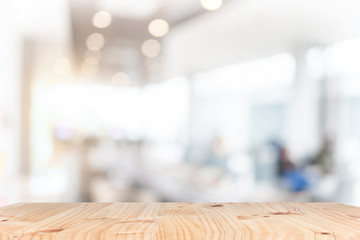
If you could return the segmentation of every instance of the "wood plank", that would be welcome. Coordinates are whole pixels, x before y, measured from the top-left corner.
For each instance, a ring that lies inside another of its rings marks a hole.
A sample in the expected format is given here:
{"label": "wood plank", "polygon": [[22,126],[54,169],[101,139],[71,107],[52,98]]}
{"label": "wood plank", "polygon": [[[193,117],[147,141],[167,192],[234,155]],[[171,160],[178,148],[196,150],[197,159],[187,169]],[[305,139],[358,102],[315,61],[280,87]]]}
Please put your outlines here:
{"label": "wood plank", "polygon": [[206,240],[220,239],[225,240],[329,240],[360,240],[360,208],[336,203],[21,203],[0,208],[0,240],[93,240],[177,240],[181,239]]}

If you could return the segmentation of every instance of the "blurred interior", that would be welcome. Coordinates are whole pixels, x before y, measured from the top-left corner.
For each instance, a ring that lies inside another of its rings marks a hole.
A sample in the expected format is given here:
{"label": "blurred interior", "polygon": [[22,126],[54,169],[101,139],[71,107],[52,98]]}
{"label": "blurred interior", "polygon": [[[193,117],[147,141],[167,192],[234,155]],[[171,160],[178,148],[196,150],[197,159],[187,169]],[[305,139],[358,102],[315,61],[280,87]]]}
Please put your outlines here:
{"label": "blurred interior", "polygon": [[336,201],[360,206],[360,115],[360,2],[355,0],[181,0],[16,0],[0,2],[0,205],[23,201],[294,201]]}

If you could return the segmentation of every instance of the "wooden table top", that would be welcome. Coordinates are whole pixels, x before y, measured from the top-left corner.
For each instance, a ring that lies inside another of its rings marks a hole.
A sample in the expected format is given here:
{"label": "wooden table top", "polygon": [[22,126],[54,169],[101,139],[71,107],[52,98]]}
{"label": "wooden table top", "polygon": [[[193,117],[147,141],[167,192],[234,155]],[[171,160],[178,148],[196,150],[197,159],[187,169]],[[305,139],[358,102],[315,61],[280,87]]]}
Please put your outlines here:
{"label": "wooden table top", "polygon": [[59,240],[109,240],[138,240],[142,239],[159,240],[191,239],[196,240],[208,239],[235,240],[239,239],[248,240],[300,240],[304,239],[319,240],[331,239],[342,240],[360,239],[360,208],[334,203],[22,203],[0,208],[0,232],[1,240],[9,239],[44,240],[54,239]]}

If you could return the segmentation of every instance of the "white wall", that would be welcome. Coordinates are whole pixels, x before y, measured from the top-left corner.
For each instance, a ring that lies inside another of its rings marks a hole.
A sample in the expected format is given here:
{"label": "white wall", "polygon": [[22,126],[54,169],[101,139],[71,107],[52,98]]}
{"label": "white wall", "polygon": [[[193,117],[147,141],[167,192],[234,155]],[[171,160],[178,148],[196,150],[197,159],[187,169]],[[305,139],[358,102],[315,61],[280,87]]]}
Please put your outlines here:
{"label": "white wall", "polygon": [[[3,149],[4,158],[1,167],[3,171],[3,187],[0,191],[1,204],[5,204],[18,201],[19,191],[18,181],[19,165],[19,155],[18,147],[20,143],[19,134],[19,122],[20,114],[18,110],[20,102],[20,80],[21,72],[19,68],[21,64],[21,40],[18,27],[13,13],[14,13],[15,4],[11,1],[8,1],[0,3],[0,53],[0,114],[3,125],[3,128],[0,127],[0,131],[1,137],[4,142]],[[12,196],[10,198],[6,196]]]}

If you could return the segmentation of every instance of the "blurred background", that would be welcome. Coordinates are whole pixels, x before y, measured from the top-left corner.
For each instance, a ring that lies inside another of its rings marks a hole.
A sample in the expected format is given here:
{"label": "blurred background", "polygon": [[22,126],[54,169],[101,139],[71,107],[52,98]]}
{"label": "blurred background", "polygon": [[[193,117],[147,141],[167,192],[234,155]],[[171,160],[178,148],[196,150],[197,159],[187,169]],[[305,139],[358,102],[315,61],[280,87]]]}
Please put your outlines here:
{"label": "blurred background", "polygon": [[360,77],[360,2],[356,0],[95,0],[14,0],[0,2],[0,205],[24,201],[336,201],[360,206]]}

